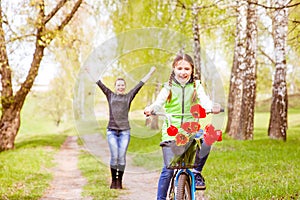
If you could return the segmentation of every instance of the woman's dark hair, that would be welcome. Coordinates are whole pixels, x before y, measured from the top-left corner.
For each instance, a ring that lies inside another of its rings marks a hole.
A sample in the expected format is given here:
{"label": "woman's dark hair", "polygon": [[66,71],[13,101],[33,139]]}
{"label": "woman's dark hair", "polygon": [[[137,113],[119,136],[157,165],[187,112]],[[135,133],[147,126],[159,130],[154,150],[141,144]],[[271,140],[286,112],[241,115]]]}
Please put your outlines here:
{"label": "woman's dark hair", "polygon": [[117,81],[121,81],[119,80],[124,81],[126,87],[126,82],[124,78],[117,78],[115,82],[115,86],[116,85]]}
{"label": "woman's dark hair", "polygon": [[[196,87],[194,79],[194,63],[192,57],[187,54],[183,54],[181,53],[176,56],[172,64],[172,71],[170,75],[168,83],[171,88],[172,86],[172,81],[174,77],[174,69],[178,62],[183,60],[188,62],[191,65],[192,69],[191,77],[188,83],[189,83],[193,82],[194,86],[194,92],[192,98],[192,102],[195,102],[196,100]],[[170,101],[172,97],[172,93],[170,89],[169,97],[168,95],[167,101],[170,102]]]}

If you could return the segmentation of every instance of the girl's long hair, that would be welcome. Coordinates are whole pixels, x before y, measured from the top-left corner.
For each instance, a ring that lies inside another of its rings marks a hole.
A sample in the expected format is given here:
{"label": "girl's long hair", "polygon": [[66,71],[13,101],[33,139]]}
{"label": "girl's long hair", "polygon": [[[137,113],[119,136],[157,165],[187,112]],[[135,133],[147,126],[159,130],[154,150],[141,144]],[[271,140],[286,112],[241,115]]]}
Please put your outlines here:
{"label": "girl's long hair", "polygon": [[[194,76],[194,63],[192,57],[187,54],[183,54],[181,53],[176,56],[172,64],[172,71],[169,78],[168,83],[169,86],[172,87],[172,82],[174,78],[175,74],[174,73],[174,69],[178,62],[182,60],[187,61],[192,67],[192,71],[190,79],[188,82],[189,83],[193,83],[194,90],[191,101],[192,101],[192,103],[196,102],[197,98],[196,87]],[[167,102],[171,102],[170,101],[172,97],[172,93],[170,89],[169,97],[168,95]]]}

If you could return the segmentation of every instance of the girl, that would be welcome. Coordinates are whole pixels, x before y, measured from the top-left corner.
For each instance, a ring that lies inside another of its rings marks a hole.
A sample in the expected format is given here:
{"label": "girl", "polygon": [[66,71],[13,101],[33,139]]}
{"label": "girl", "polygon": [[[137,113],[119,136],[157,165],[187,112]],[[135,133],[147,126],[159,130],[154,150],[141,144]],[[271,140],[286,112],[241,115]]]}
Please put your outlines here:
{"label": "girl", "polygon": [[[180,54],[174,60],[172,66],[172,72],[170,76],[169,81],[162,89],[157,97],[156,101],[151,105],[145,108],[144,113],[149,116],[153,112],[159,111],[164,105],[165,113],[180,114],[189,113],[192,104],[196,104],[199,100],[202,107],[206,109],[206,111],[211,111],[216,114],[220,112],[220,104],[213,104],[212,102],[205,93],[200,81],[194,81],[194,66],[192,58],[186,54]],[[170,141],[175,140],[174,136],[169,136],[167,133],[167,126],[165,122],[162,128],[162,142],[159,144],[162,148],[164,159],[164,166],[162,170],[158,184],[157,199],[160,200],[166,199],[170,181],[173,175],[173,170],[166,167],[174,155],[170,146]],[[210,151],[210,146],[204,143],[203,141],[200,152],[198,152],[196,159],[197,168],[193,169],[193,172],[195,176],[196,189],[206,189],[204,179],[201,174],[201,172]],[[183,122],[187,121],[193,117],[185,116],[172,116],[171,120],[173,125],[179,128]]]}
{"label": "girl", "polygon": [[130,127],[128,117],[130,106],[132,101],[138,92],[144,84],[151,76],[156,69],[155,67],[152,67],[147,75],[132,89],[126,94],[125,92],[126,88],[126,81],[122,78],[118,78],[115,83],[115,92],[112,91],[103,84],[101,80],[99,80],[96,82],[102,91],[106,96],[109,106],[109,120],[107,128],[107,140],[109,145],[111,156],[110,165],[112,180],[110,188],[113,189],[122,189],[122,178],[124,173],[126,161],[126,154],[130,139]]}

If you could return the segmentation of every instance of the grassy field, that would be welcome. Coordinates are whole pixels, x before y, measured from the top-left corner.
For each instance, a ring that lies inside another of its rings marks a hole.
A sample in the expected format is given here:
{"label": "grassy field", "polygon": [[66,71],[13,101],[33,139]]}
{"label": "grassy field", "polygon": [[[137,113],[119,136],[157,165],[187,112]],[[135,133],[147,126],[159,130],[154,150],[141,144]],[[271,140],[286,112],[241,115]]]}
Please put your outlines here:
{"label": "grassy field", "polygon": [[[238,141],[232,140],[225,135],[223,141],[215,144],[203,172],[206,179],[207,189],[204,193],[212,199],[296,199],[300,199],[300,170],[298,166],[300,162],[300,108],[296,106],[289,109],[289,127],[286,142],[268,139],[267,132],[269,113],[261,110],[255,114],[255,123],[254,140],[248,141]],[[54,165],[52,161],[54,155],[67,136],[77,134],[72,123],[63,123],[62,127],[57,127],[45,115],[41,117],[40,113],[33,110],[32,105],[25,105],[25,109],[22,113],[22,125],[16,141],[16,149],[14,150],[0,153],[0,199],[39,199],[48,186],[52,176],[48,170]],[[143,166],[151,170],[161,168],[162,159],[159,146],[160,136],[159,131],[152,131],[144,127],[144,119],[132,121],[132,137],[128,152],[134,159],[136,165]],[[117,199],[118,193],[114,193],[109,190],[109,172],[106,166],[102,164],[89,154],[82,152],[79,163],[79,167],[87,178],[89,183],[85,188],[84,195],[91,195],[97,199]],[[100,127],[97,131],[104,133],[106,127]],[[100,124],[107,124],[103,120]],[[28,119],[29,114],[33,119]]]}

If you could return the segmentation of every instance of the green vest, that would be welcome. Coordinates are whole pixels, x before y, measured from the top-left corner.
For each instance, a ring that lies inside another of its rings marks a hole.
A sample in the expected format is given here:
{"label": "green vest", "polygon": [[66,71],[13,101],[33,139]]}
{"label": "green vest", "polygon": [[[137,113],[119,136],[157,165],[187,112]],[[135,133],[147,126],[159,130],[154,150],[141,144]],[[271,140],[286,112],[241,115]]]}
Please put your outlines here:
{"label": "green vest", "polygon": [[[169,114],[190,114],[190,110],[192,103],[192,97],[194,92],[194,88],[193,83],[189,83],[184,86],[184,87],[179,84],[178,84],[173,81],[171,89],[172,95],[170,102],[166,102],[165,105],[165,112]],[[188,121],[194,121],[194,118],[191,116],[172,116],[171,118],[171,122],[173,126],[176,126],[179,130],[179,132],[182,132],[182,129],[180,128],[182,123]],[[171,140],[175,140],[175,136],[169,136],[167,133],[167,129],[169,125],[167,120],[166,119],[162,127],[162,141]],[[199,102],[194,102],[197,103]]]}

